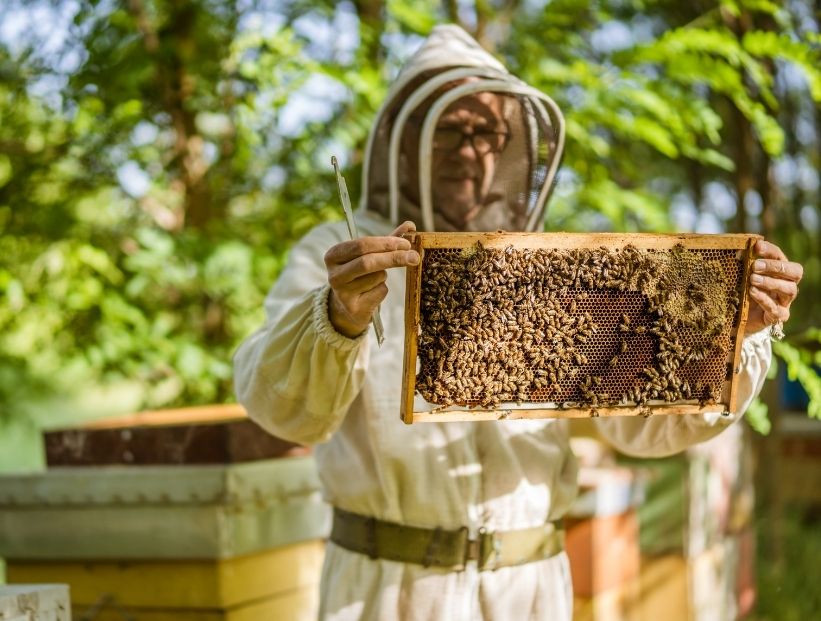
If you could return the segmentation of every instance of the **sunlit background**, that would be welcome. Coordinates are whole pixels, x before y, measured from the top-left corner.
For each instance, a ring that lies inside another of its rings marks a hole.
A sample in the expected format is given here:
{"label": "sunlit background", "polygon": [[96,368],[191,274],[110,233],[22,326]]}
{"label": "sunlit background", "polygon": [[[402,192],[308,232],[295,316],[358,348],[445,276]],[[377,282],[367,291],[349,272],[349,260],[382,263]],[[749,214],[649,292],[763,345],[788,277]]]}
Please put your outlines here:
{"label": "sunlit background", "polygon": [[[219,0],[5,0],[0,7],[0,471],[42,468],[41,429],[147,409],[233,402],[231,354],[239,342],[263,321],[262,299],[279,272],[290,245],[317,222],[342,218],[329,161],[338,155],[353,193],[357,197],[364,139],[391,80],[434,23],[459,22],[517,75],[555,98],[567,118],[568,147],[548,216],[546,230],[762,233],[805,267],[805,276],[765,391],[747,415],[745,436],[756,457],[759,602],[752,618],[779,620],[818,618],[821,602],[811,583],[821,548],[816,519],[821,502],[821,456],[791,449],[794,437],[820,438],[821,390],[820,166],[821,162],[821,8],[810,0],[775,3],[760,0],[678,1],[499,0],[495,1],[358,0],[354,2]],[[789,494],[781,493],[784,473],[806,478]]]}

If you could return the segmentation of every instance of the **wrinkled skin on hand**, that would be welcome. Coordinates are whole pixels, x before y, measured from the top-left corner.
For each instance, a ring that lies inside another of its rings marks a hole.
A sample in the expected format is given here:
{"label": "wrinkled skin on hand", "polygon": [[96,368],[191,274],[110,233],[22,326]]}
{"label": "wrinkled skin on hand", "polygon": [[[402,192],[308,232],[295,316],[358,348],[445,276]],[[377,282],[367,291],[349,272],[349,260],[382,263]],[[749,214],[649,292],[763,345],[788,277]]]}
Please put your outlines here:
{"label": "wrinkled skin on hand", "polygon": [[324,258],[331,290],[329,301],[329,319],[338,332],[351,338],[357,337],[366,330],[375,311],[388,293],[386,282],[388,269],[417,265],[420,259],[419,254],[411,248],[410,242],[400,236],[407,233],[417,230],[413,222],[404,222],[388,236],[362,237],[358,239],[339,243],[329,249]]}
{"label": "wrinkled skin on hand", "polygon": [[803,275],[803,267],[798,263],[789,261],[781,249],[774,244],[760,239],[753,248],[756,256],[750,280],[750,306],[745,330],[748,335],[780,322],[786,322],[790,315],[790,307],[798,293],[798,285]]}

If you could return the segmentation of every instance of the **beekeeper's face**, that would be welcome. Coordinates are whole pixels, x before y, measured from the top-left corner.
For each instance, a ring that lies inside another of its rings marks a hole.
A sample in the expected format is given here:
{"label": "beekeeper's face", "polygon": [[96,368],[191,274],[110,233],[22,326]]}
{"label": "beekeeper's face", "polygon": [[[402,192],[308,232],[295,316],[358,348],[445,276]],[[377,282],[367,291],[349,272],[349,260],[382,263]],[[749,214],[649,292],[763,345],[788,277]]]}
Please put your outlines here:
{"label": "beekeeper's face", "polygon": [[[464,229],[480,213],[491,186],[498,157],[508,142],[508,128],[503,116],[503,98],[493,93],[480,93],[459,99],[448,107],[439,118],[434,136],[432,158],[432,197],[434,210],[457,229]],[[418,170],[411,170],[408,175],[414,196],[418,191]],[[418,132],[411,132],[411,143],[418,146]],[[416,162],[416,157],[409,157],[408,162]]]}

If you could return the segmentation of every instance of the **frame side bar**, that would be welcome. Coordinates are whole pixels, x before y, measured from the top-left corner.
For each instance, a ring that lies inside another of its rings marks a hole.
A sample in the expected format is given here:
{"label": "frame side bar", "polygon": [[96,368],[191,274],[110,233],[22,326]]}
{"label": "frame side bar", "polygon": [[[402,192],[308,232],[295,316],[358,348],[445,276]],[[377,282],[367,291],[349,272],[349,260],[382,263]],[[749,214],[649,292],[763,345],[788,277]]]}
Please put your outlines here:
{"label": "frame side bar", "polygon": [[416,266],[406,268],[405,315],[405,336],[400,413],[402,420],[407,424],[414,422],[414,398],[415,392],[418,331],[420,323],[420,296],[422,269],[424,258],[424,249],[419,235],[415,233],[403,235],[411,242],[412,248],[420,254],[420,261]]}
{"label": "frame side bar", "polygon": [[747,247],[744,253],[741,289],[741,302],[739,312],[738,325],[736,329],[736,345],[732,368],[732,377],[728,407],[730,412],[736,414],[738,380],[738,376],[740,372],[740,365],[741,353],[745,336],[745,331],[749,310],[749,294],[748,287],[751,268],[754,257],[754,247],[758,236],[755,238],[751,237],[748,241]]}

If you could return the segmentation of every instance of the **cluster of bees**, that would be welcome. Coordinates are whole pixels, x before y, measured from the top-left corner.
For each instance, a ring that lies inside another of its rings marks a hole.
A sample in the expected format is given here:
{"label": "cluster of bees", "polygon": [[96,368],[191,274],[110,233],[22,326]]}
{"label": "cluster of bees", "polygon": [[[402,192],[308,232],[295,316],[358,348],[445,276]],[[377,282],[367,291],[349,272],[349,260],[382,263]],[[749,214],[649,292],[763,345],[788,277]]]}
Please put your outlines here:
{"label": "cluster of bees", "polygon": [[[486,249],[479,244],[462,250],[428,251],[424,259],[420,302],[421,324],[418,347],[421,364],[415,387],[428,402],[442,406],[458,405],[494,408],[505,402],[556,402],[562,407],[596,407],[621,404],[644,406],[653,401],[699,400],[702,404],[718,400],[724,377],[712,382],[688,380],[685,365],[696,365],[717,349],[729,347],[729,328],[738,306],[738,294],[727,291],[722,264],[678,246],[669,252],[641,251],[630,245],[620,249]],[[603,326],[596,323],[588,309],[606,292],[638,292],[647,301],[638,320],[625,313],[617,318],[616,339],[607,343],[613,350],[601,364],[593,365],[588,359],[591,345],[602,339]],[[654,342],[653,361],[628,377],[607,377],[620,372],[619,360],[631,357],[630,345],[639,335]]]}

